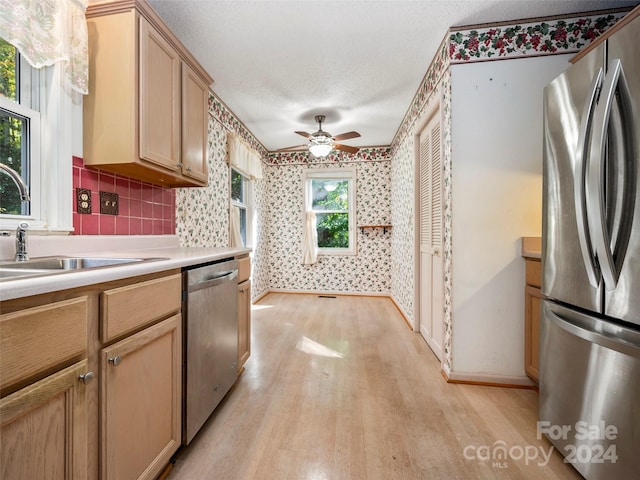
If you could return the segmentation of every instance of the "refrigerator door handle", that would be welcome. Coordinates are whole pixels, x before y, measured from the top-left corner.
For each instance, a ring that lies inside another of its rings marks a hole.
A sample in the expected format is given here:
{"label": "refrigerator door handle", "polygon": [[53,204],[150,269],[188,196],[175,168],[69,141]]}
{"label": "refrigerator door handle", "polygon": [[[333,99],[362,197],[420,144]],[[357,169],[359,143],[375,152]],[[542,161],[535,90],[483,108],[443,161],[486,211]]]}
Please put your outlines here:
{"label": "refrigerator door handle", "polygon": [[[600,97],[594,116],[594,130],[591,137],[590,156],[587,168],[587,191],[586,200],[589,225],[592,231],[592,239],[599,265],[607,290],[614,290],[617,286],[620,270],[614,262],[611,237],[607,229],[605,190],[606,166],[605,159],[607,147],[607,135],[612,108],[617,88],[621,93],[620,97],[623,102],[629,98],[629,88],[619,59],[613,59],[609,65],[609,70],[605,78]],[[624,104],[625,110],[629,108]]]}
{"label": "refrigerator door handle", "polygon": [[579,243],[589,283],[595,288],[599,287],[601,276],[596,266],[594,253],[589,238],[585,190],[586,170],[590,142],[587,141],[591,134],[593,115],[595,108],[597,93],[602,83],[604,69],[600,68],[594,78],[589,90],[582,113],[575,159],[574,182],[574,194],[577,228]]}
{"label": "refrigerator door handle", "polygon": [[634,343],[638,334],[634,332],[627,332],[625,328],[619,332],[610,332],[605,329],[598,331],[590,329],[587,325],[580,325],[564,317],[553,311],[549,311],[547,317],[550,322],[569,333],[582,339],[588,342],[600,345],[604,347],[633,357],[640,358],[640,346]]}

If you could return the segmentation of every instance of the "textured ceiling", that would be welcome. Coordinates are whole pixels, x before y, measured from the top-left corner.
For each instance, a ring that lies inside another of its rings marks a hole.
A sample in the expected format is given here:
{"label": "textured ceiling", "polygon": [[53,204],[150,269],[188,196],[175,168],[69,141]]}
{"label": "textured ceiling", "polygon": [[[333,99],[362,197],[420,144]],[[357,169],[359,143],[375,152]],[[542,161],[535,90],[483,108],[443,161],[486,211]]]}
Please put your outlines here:
{"label": "textured ceiling", "polygon": [[335,135],[352,130],[359,131],[363,137],[343,142],[348,145],[369,146],[390,144],[428,67],[449,27],[634,6],[638,0],[388,0],[298,1],[254,0],[148,0],[151,5],[214,78],[213,90],[268,150],[304,143],[305,139],[293,133],[295,129],[310,132],[316,131],[313,115],[326,114],[325,129]]}

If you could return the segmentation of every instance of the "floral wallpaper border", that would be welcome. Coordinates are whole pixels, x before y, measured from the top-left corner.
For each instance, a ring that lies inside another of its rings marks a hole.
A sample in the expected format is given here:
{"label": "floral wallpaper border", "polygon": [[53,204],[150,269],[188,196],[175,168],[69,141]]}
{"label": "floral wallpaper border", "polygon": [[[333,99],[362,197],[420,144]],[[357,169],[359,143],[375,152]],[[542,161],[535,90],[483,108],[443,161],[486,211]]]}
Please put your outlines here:
{"label": "floral wallpaper border", "polygon": [[435,56],[428,68],[426,73],[418,89],[402,122],[391,143],[392,155],[406,136],[410,134],[415,121],[424,113],[424,109],[433,92],[436,90],[442,76],[449,69],[450,61],[448,50],[448,40],[446,35],[438,48]]}
{"label": "floral wallpaper border", "polygon": [[519,58],[527,56],[570,53],[577,52],[604,33],[625,15],[627,10],[594,17],[588,16],[560,19],[547,19],[536,22],[462,30],[449,30],[438,48],[434,57],[391,143],[392,153],[411,129],[416,120],[423,112],[427,100],[438,84],[444,72],[453,64],[502,59]]}
{"label": "floral wallpaper border", "polygon": [[550,54],[563,54],[577,52],[600,36],[624,16],[626,12],[618,12],[600,16],[550,20],[519,24],[501,27],[488,27],[468,30],[452,31],[449,36],[449,56],[452,64],[476,61],[502,59],[527,56]]}
{"label": "floral wallpaper border", "polygon": [[375,161],[387,161],[391,160],[391,147],[368,147],[362,148],[355,154],[351,154],[340,151],[330,154],[324,158],[316,158],[308,152],[303,151],[295,152],[287,152],[269,153],[266,159],[269,166],[296,165],[315,165],[338,164]]}

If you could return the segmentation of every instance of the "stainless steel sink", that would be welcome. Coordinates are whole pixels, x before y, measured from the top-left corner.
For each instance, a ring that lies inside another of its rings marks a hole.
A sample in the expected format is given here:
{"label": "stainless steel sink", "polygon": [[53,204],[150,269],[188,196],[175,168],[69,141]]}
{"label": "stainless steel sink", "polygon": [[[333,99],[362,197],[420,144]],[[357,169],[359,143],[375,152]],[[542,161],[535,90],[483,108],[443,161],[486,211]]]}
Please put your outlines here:
{"label": "stainless steel sink", "polygon": [[7,262],[0,264],[0,280],[13,279],[19,277],[41,275],[47,275],[58,273],[113,266],[157,260],[161,260],[161,258],[124,258],[102,257],[47,257],[45,258],[37,258],[22,262]]}

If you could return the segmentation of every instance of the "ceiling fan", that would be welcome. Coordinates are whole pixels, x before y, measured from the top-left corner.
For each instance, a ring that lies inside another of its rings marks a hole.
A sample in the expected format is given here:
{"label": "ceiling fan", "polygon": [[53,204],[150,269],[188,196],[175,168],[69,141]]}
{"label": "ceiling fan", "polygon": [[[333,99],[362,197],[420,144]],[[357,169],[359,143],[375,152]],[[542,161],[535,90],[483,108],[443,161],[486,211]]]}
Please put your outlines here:
{"label": "ceiling fan", "polygon": [[309,151],[315,156],[319,158],[325,157],[334,149],[340,150],[354,154],[359,151],[359,147],[348,146],[336,143],[338,141],[360,137],[358,132],[353,131],[334,136],[327,132],[322,130],[322,123],[325,119],[325,115],[316,115],[315,120],[318,124],[318,130],[311,134],[300,131],[295,131],[295,133],[309,139],[309,143],[283,148],[275,151],[282,152],[298,150],[304,147],[308,147]]}

